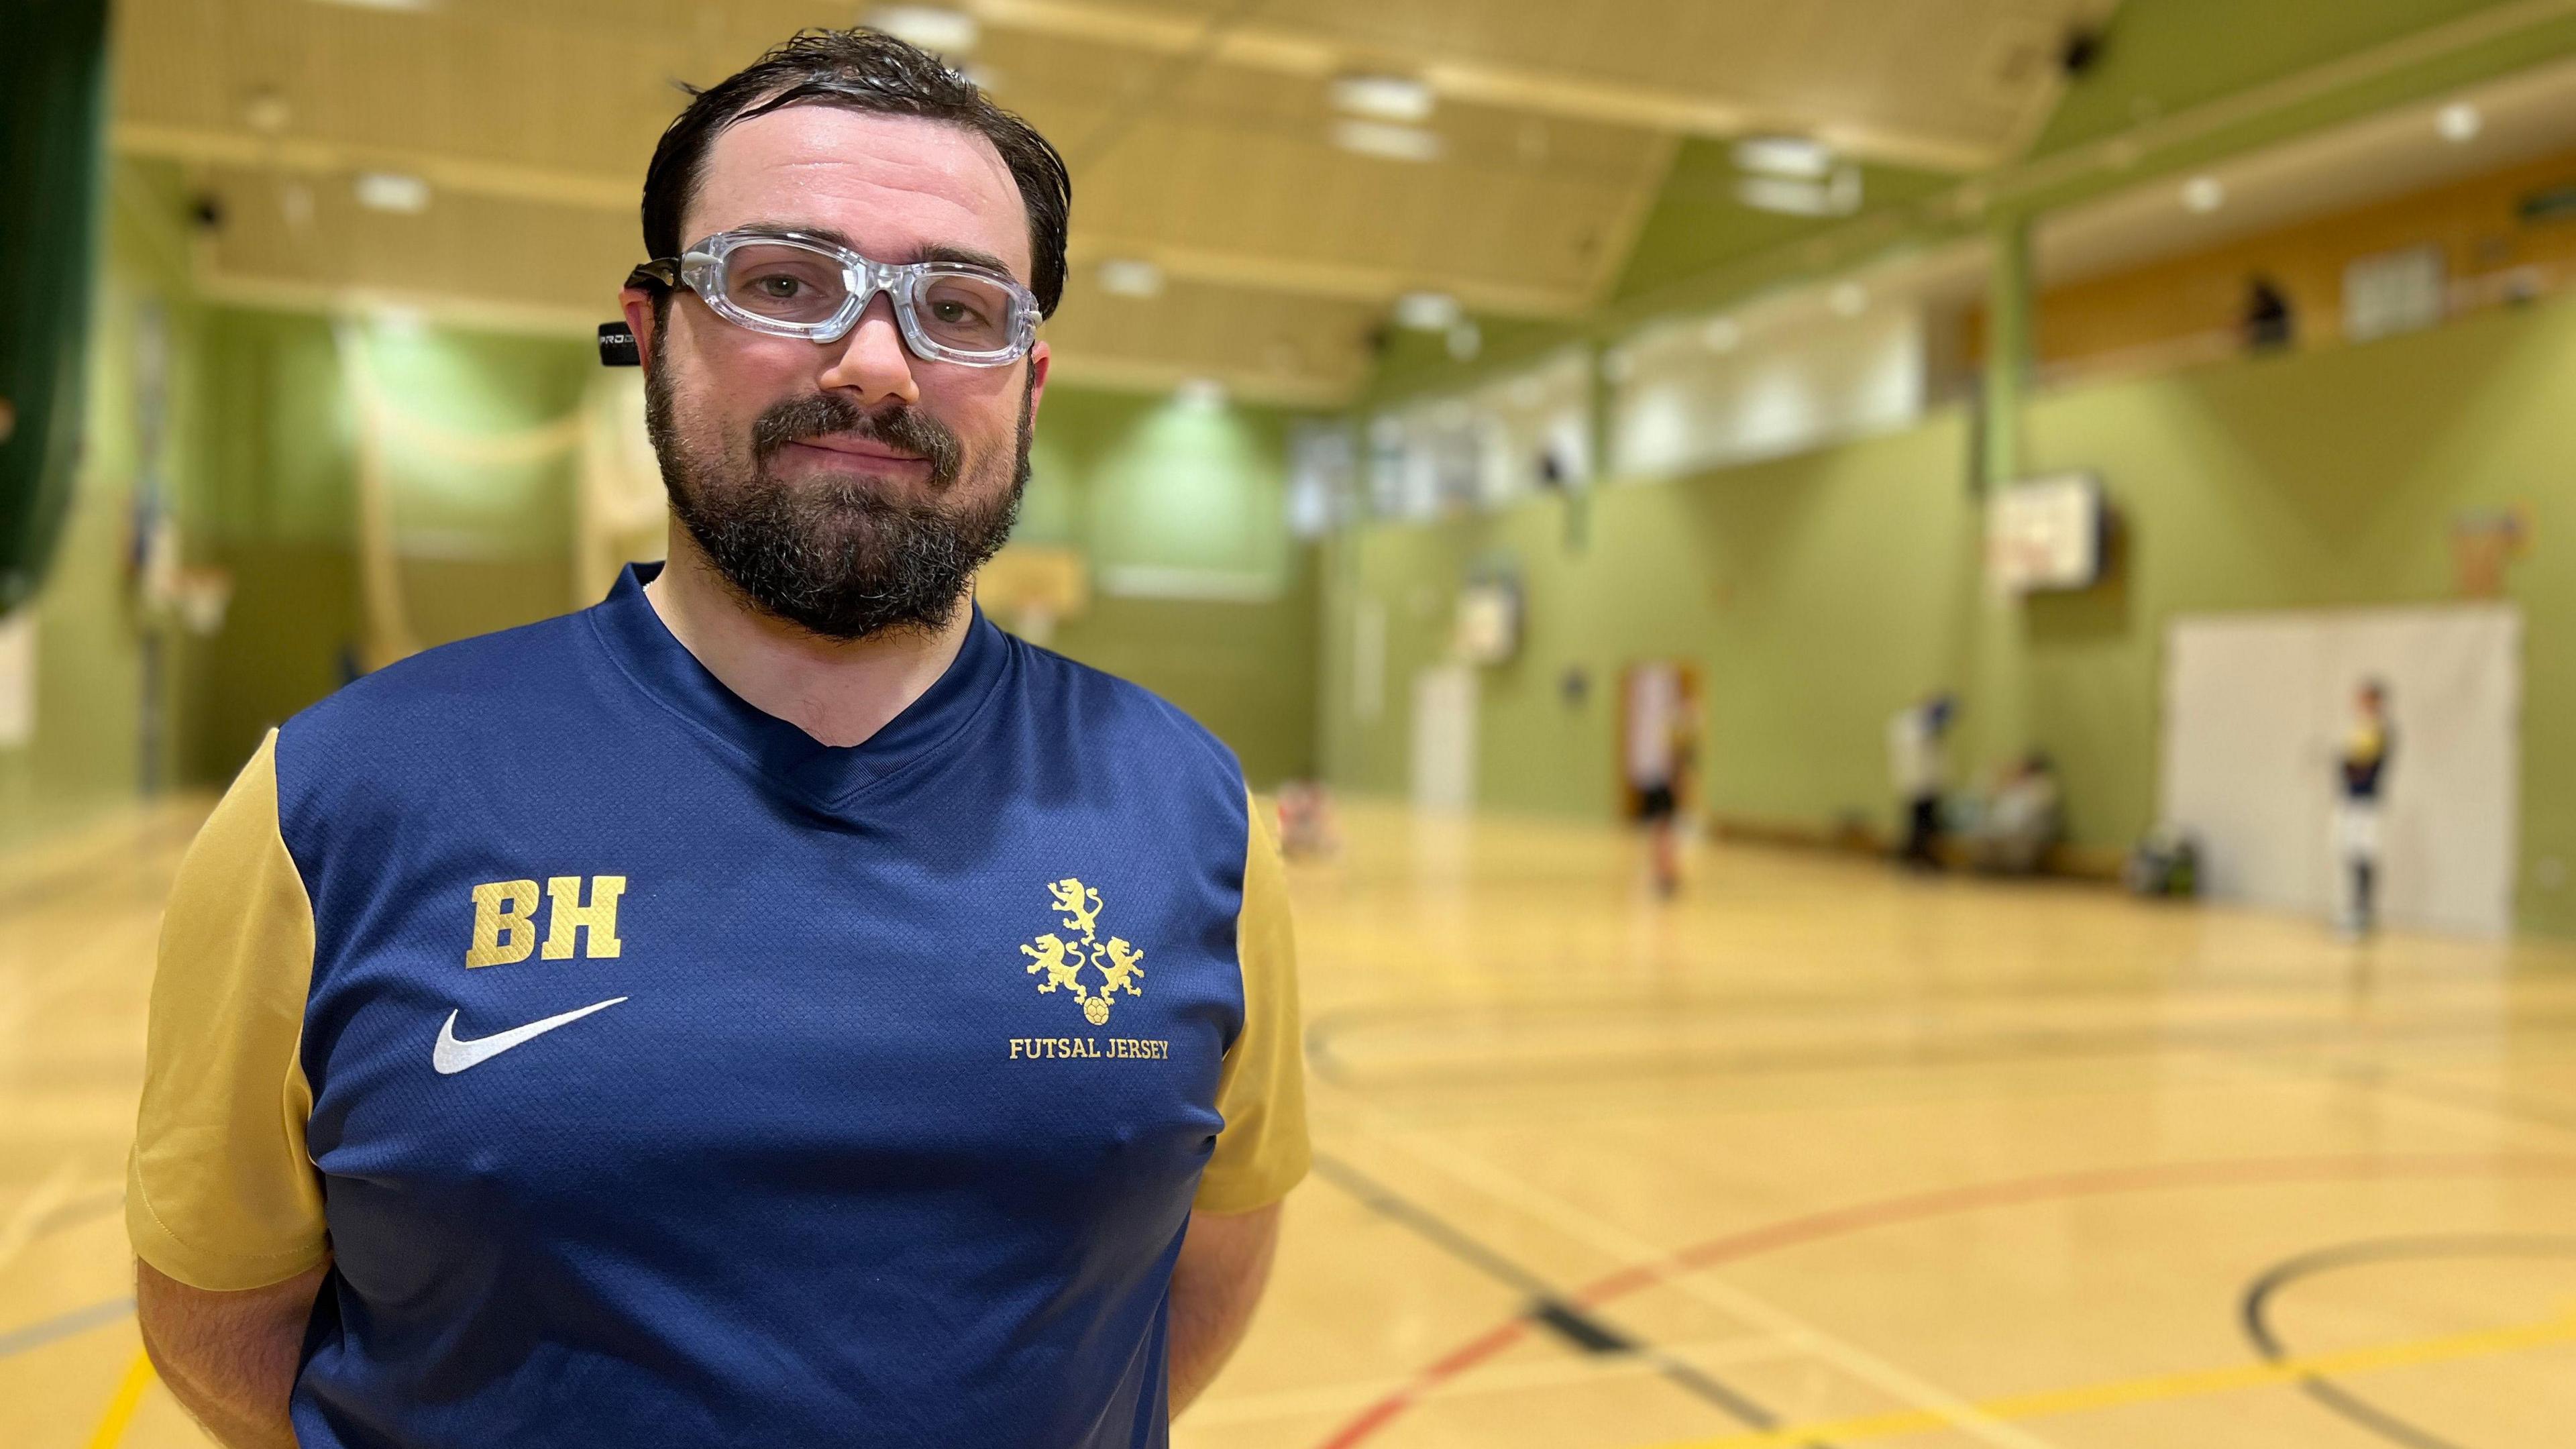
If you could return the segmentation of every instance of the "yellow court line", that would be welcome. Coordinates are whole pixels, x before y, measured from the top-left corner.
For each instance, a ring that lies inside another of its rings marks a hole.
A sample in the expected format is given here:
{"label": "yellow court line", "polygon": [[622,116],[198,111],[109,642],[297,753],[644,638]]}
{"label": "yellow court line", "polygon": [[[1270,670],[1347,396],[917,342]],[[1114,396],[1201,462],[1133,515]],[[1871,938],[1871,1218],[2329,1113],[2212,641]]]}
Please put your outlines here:
{"label": "yellow court line", "polygon": [[[2280,1385],[2315,1376],[2344,1375],[2477,1357],[2576,1340],[2576,1313],[2528,1323],[2224,1368],[2173,1373],[1997,1397],[1968,1406],[1978,1415],[1991,1420],[2020,1420]],[[1670,1444],[1662,1449],[1781,1449],[1815,1440],[1841,1442],[1922,1433],[1956,1426],[1953,1412],[1918,1408],[1791,1425]]]}
{"label": "yellow court line", "polygon": [[148,1354],[138,1353],[119,1385],[88,1442],[88,1449],[117,1449],[144,1395],[156,1379]]}

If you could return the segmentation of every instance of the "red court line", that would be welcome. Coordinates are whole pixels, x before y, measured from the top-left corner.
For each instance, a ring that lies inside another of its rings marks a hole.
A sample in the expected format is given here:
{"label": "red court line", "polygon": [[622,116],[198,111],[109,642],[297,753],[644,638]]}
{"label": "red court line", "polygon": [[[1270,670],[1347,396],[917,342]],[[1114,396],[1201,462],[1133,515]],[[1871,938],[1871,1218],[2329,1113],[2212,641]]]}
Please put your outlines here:
{"label": "red court line", "polygon": [[[2576,1176],[2576,1157],[2451,1154],[2396,1154],[2218,1160],[2067,1172],[1911,1193],[1789,1218],[1689,1246],[1662,1259],[1619,1270],[1576,1289],[1571,1297],[1586,1306],[1597,1305],[1705,1268],[1865,1230],[1995,1207],[2179,1188],[2306,1183],[2378,1178],[2413,1179],[2484,1176]],[[1318,1449],[1350,1449],[1378,1432],[1443,1383],[1502,1353],[1527,1333],[1528,1320],[1515,1316],[1420,1370],[1409,1383],[1372,1404],[1322,1442]]]}

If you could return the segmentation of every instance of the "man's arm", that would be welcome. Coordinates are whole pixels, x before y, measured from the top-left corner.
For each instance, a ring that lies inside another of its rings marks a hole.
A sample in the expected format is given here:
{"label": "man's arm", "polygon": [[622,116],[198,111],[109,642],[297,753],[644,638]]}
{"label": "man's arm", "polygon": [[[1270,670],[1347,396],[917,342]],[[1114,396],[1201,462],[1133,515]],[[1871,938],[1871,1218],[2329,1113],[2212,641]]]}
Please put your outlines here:
{"label": "man's arm", "polygon": [[1244,1335],[1265,1285],[1278,1235],[1280,1204],[1274,1203],[1244,1213],[1227,1214],[1193,1211],[1172,1277],[1168,1349],[1170,1413],[1175,1417],[1213,1380]]}
{"label": "man's arm", "polygon": [[185,1284],[137,1261],[137,1312],[145,1347],[157,1372],[177,1398],[219,1444],[229,1449],[295,1449],[288,1405],[308,1320],[324,1270],[313,1269],[271,1286],[232,1292],[208,1291]]}

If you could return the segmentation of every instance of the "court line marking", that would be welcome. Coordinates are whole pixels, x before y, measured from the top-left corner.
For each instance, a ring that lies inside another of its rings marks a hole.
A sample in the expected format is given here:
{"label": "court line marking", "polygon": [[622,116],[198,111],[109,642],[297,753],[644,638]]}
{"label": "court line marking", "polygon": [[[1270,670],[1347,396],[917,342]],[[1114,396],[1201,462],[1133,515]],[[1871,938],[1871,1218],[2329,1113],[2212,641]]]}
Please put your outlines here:
{"label": "court line marking", "polygon": [[138,1352],[125,1374],[88,1441],[88,1449],[117,1449],[146,1392],[157,1378],[147,1353]]}
{"label": "court line marking", "polygon": [[[2548,1319],[2257,1363],[2167,1373],[1989,1398],[1974,1405],[1982,1415],[2000,1420],[2039,1418],[2293,1384],[2313,1377],[2337,1377],[2494,1355],[2576,1340],[2576,1312]],[[1671,1443],[1662,1449],[1774,1449],[1821,1437],[1844,1441],[1897,1437],[1954,1427],[1941,1411],[1921,1407]]]}
{"label": "court line marking", "polygon": [[1512,1288],[1528,1301],[1521,1318],[1547,1326],[1573,1340],[1579,1351],[1592,1355],[1629,1355],[1648,1363],[1675,1385],[1713,1404],[1742,1424],[1758,1429],[1776,1426],[1783,1417],[1698,1364],[1672,1353],[1650,1339],[1592,1315],[1553,1282],[1509,1258],[1424,1207],[1330,1153],[1316,1153],[1312,1169],[1372,1212],[1408,1229],[1444,1251]]}
{"label": "court line marking", "polygon": [[[2324,1157],[2227,1159],[2064,1172],[1895,1195],[1775,1221],[1654,1257],[1578,1289],[1578,1301],[1595,1302],[1648,1288],[1711,1266],[1861,1231],[1995,1207],[2032,1205],[2052,1200],[2193,1187],[2287,1185],[2379,1177],[2398,1179],[2517,1175],[2576,1176],[2576,1157],[2490,1154],[2344,1155]],[[1321,1449],[1351,1449],[1446,1383],[1513,1345],[1527,1329],[1516,1319],[1506,1321],[1420,1369],[1405,1386],[1374,1403],[1324,1441]]]}
{"label": "court line marking", "polygon": [[121,1296],[74,1309],[0,1334],[0,1359],[23,1353],[104,1325],[122,1320],[134,1311],[136,1301],[130,1296]]}
{"label": "court line marking", "polygon": [[[2359,1266],[2479,1258],[2539,1258],[2565,1260],[2576,1256],[2576,1237],[2489,1233],[2410,1236],[2349,1243],[2296,1255],[2259,1274],[2244,1290],[2240,1304],[2240,1327],[2263,1361],[2276,1362],[2293,1356],[2270,1321],[2270,1304],[2289,1286],[2326,1273]],[[2408,1449],[2462,1449],[2457,1444],[2406,1421],[2324,1375],[2310,1375],[2299,1384],[2303,1391],[2331,1412]]]}
{"label": "court line marking", "polygon": [[[1401,1378],[1379,1377],[1344,1381],[1321,1386],[1202,1398],[1187,1410],[1192,1427],[1236,1426],[1314,1413],[1354,1410],[1405,1383]],[[1653,1359],[1637,1355],[1603,1356],[1584,1355],[1498,1365],[1486,1373],[1445,1386],[1440,1395],[1445,1400],[1652,1375],[1661,1368]],[[1774,1339],[1757,1335],[1742,1335],[1661,1345],[1666,1353],[1712,1366],[1776,1363],[1795,1355]]]}
{"label": "court line marking", "polygon": [[71,1198],[79,1177],[79,1157],[67,1155],[21,1199],[6,1221],[0,1223],[0,1268],[4,1268],[35,1239],[39,1224]]}
{"label": "court line marking", "polygon": [[[2004,1449],[2057,1449],[2049,1441],[1984,1414],[1965,1399],[1746,1290],[1700,1275],[1670,1280],[1679,1290],[1836,1366],[1853,1377],[1899,1399],[1941,1410],[1943,1423]],[[1478,1158],[1384,1123],[1386,1114],[1374,1108],[1358,1108],[1362,1128],[1390,1141],[1440,1171],[1503,1202],[1614,1259],[1662,1259],[1665,1251]],[[1596,1303],[1599,1296],[1578,1290],[1576,1302]],[[1355,1441],[1336,1437],[1335,1446]]]}

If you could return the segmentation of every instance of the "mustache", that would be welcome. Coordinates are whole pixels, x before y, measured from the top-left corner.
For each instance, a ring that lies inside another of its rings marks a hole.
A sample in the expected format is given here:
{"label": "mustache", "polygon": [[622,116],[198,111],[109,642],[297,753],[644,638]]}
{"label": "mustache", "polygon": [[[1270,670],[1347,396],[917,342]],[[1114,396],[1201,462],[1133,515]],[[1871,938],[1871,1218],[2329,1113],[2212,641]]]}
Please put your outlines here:
{"label": "mustache", "polygon": [[963,448],[954,432],[940,421],[912,407],[900,404],[870,412],[839,394],[819,393],[775,403],[755,420],[752,430],[754,460],[764,463],[791,443],[824,435],[842,435],[875,441],[920,457],[929,464],[932,486],[943,489],[955,481],[963,467]]}

